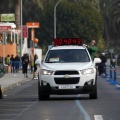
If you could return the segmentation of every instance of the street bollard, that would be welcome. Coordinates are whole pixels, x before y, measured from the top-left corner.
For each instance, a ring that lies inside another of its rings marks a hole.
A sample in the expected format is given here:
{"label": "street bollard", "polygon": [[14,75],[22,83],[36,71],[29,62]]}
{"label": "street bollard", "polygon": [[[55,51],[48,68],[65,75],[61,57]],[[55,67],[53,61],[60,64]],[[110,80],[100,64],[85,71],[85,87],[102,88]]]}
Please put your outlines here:
{"label": "street bollard", "polygon": [[112,65],[110,65],[110,77],[112,80]]}
{"label": "street bollard", "polygon": [[116,81],[116,66],[114,64],[114,81]]}
{"label": "street bollard", "polygon": [[109,83],[113,85],[118,84],[116,81],[116,65],[114,65],[114,80]]}
{"label": "street bollard", "polygon": [[0,99],[3,99],[1,87],[1,84],[0,87]]}

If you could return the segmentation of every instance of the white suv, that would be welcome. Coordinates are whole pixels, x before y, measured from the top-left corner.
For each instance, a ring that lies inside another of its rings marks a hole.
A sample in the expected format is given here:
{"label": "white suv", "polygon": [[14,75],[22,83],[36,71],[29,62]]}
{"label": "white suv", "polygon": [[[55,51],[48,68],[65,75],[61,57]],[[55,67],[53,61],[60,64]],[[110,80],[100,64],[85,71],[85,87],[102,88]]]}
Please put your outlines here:
{"label": "white suv", "polygon": [[49,49],[46,55],[44,60],[41,62],[38,61],[40,60],[36,60],[36,64],[40,64],[40,68],[38,74],[38,96],[39,100],[48,99],[51,94],[61,95],[80,94],[89,94],[90,99],[96,99],[97,97],[97,78],[96,63],[100,63],[102,61],[98,58],[95,58],[93,62],[86,47],[82,46],[72,45],[69,46],[55,46]]}

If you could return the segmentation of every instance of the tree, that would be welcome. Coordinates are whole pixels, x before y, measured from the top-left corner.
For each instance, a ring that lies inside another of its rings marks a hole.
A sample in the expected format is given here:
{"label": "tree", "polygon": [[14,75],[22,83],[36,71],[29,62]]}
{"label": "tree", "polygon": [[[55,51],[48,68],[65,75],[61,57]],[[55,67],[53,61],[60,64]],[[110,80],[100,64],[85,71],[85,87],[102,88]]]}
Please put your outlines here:
{"label": "tree", "polygon": [[[102,41],[103,27],[103,21],[101,16],[99,12],[99,0],[62,0],[57,7],[57,31],[57,37],[82,37],[84,41],[84,42],[88,42],[93,38],[97,40],[101,39]],[[53,16],[55,4],[59,1],[57,0],[31,0],[28,2],[27,0],[23,0],[23,24],[27,24],[25,23],[29,21],[32,22],[36,21],[40,22],[40,29],[36,29],[36,35],[39,40],[40,47],[41,46],[43,46],[47,47],[47,45],[51,44],[53,40],[54,36],[53,38],[54,32],[53,34],[54,28],[54,16]],[[16,6],[15,4],[16,2],[17,6],[21,0],[9,0],[10,4],[9,5],[9,9],[13,12],[15,11],[14,6]],[[4,0],[1,0],[5,2],[4,5],[6,5],[8,1]],[[16,11],[18,10],[17,8]],[[19,22],[18,25],[19,27]]]}
{"label": "tree", "polygon": [[104,26],[105,30],[104,33],[104,37],[109,47],[111,46],[112,48],[116,42],[119,43],[120,36],[119,32],[120,34],[120,15],[119,17],[120,11],[119,7],[120,3],[120,0],[100,0],[101,15],[102,15],[105,22]]}
{"label": "tree", "polygon": [[[57,25],[56,23],[57,28],[56,30],[56,34],[58,38],[61,37],[65,38],[76,37],[82,37],[84,42],[90,42],[91,39],[95,39],[98,40],[102,38],[103,30],[103,20],[98,10],[96,10],[91,7],[89,2],[84,2],[82,6],[78,3],[78,5],[76,2],[72,2],[65,0],[61,2],[60,2],[58,6],[57,5],[56,16],[57,20],[56,21]],[[45,10],[44,9],[43,14],[40,21],[41,21],[41,26],[39,34],[40,34],[40,38],[38,39],[42,40],[40,43],[47,46],[47,45],[51,44],[53,40],[53,36],[54,26],[53,27],[54,22],[53,15],[54,7],[56,3],[49,4]]]}
{"label": "tree", "polygon": [[21,0],[14,0],[15,6],[15,18],[16,28],[19,29],[20,29],[21,25],[21,20],[20,17],[21,19],[20,15],[21,11],[20,13]]}

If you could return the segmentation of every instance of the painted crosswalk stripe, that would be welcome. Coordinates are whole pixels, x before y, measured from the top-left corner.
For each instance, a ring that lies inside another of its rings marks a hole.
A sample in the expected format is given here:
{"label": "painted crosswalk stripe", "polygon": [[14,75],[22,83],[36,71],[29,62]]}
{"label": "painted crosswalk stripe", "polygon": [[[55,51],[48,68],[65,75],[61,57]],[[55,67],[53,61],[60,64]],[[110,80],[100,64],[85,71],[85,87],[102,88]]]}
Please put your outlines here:
{"label": "painted crosswalk stripe", "polygon": [[103,119],[102,115],[94,115],[95,120],[103,120]]}

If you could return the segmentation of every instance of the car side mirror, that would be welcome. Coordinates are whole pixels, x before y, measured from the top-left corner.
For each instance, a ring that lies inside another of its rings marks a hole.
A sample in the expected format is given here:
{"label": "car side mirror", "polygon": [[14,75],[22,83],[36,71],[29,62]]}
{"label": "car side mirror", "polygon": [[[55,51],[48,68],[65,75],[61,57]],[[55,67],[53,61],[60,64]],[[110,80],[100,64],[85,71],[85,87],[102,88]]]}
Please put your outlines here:
{"label": "car side mirror", "polygon": [[97,63],[101,63],[101,59],[99,58],[94,58],[94,61],[93,62],[95,66]]}

